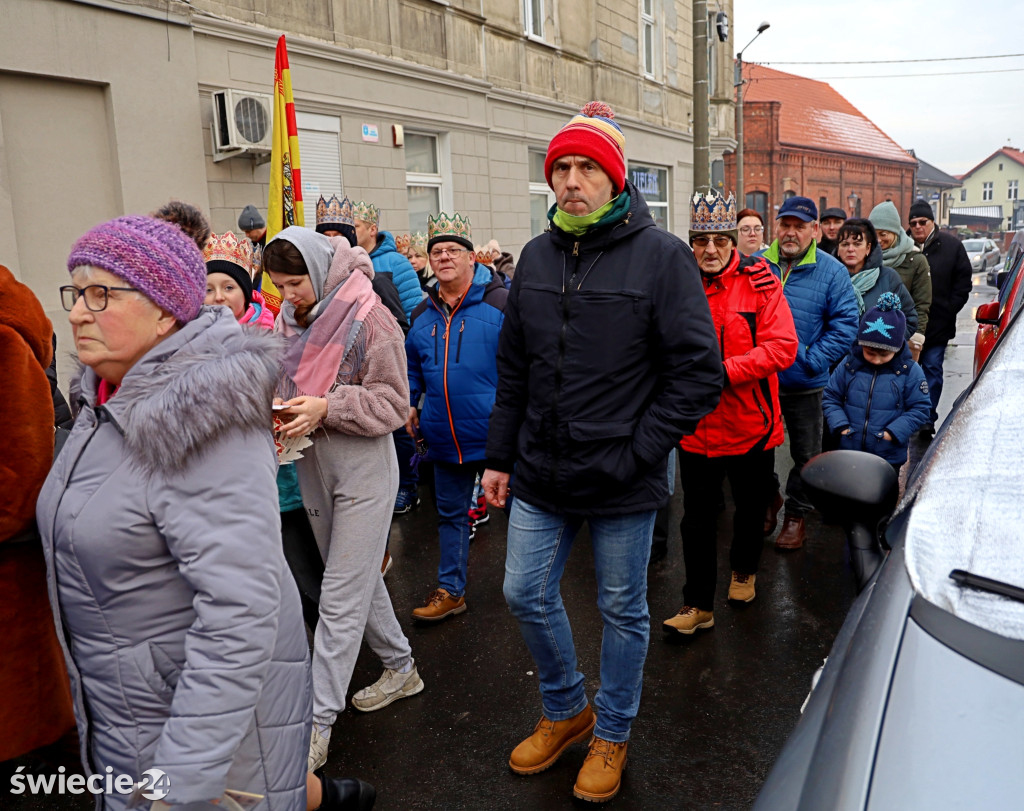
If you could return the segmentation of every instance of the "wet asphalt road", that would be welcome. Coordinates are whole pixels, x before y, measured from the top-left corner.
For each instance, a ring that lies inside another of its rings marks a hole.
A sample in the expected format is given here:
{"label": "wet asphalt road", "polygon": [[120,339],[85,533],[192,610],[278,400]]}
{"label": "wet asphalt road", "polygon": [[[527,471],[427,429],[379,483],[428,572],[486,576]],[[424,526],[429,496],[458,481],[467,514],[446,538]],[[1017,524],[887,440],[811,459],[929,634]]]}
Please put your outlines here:
{"label": "wet asphalt road", "polygon": [[[728,579],[727,540],[731,535],[731,497],[726,484],[727,509],[720,518],[720,570],[714,629],[689,638],[663,636],[661,622],[679,610],[684,573],[678,524],[682,509],[679,488],[674,496],[668,558],[650,569],[648,592],[652,628],[640,712],[634,724],[622,790],[608,809],[748,808],[797,719],[813,673],[827,654],[855,593],[840,528],[822,525],[816,514],[807,517],[807,544],[800,550],[780,554],[766,538],[755,602],[737,607],[725,602]],[[413,625],[408,616],[436,584],[436,516],[430,486],[422,484],[422,506],[392,523],[391,552],[396,561],[387,581],[399,619],[408,634],[426,690],[369,715],[348,709],[334,727],[327,772],[335,776],[359,776],[378,787],[377,809],[554,809],[591,807],[572,798],[572,786],[586,749],[575,745],[549,771],[529,777],[516,776],[506,768],[510,750],[533,729],[541,711],[534,665],[501,596],[506,526],[504,515],[494,511],[471,546],[467,612],[434,626]],[[590,698],[597,691],[601,627],[586,529],[577,538],[562,585]],[[942,414],[970,381],[974,330],[973,309],[995,294],[977,273],[974,293],[960,316],[958,335],[947,354]],[[92,803],[84,797],[33,799],[11,797],[5,777],[0,785],[0,809],[88,809]],[[351,692],[375,681],[381,666],[364,644],[352,681]],[[777,469],[783,481],[790,465],[785,447],[777,451]],[[915,442],[911,449],[911,468],[924,449]]]}

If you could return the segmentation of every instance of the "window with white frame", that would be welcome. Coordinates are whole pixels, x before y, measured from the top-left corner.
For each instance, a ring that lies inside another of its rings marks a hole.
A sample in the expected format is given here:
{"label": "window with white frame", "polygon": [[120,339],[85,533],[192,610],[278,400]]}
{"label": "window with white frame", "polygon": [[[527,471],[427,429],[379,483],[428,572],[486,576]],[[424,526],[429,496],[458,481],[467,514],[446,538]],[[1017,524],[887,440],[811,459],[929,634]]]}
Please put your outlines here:
{"label": "window with white frame", "polygon": [[405,132],[406,181],[410,232],[427,232],[428,216],[435,216],[441,211],[451,212],[451,191],[445,179],[451,175],[447,169],[448,157],[442,135],[436,134]]}
{"label": "window with white frame", "polygon": [[529,149],[529,185],[530,207],[530,229],[531,237],[537,236],[546,230],[548,223],[548,212],[555,203],[555,197],[545,178],[544,167],[546,151],[538,149]]}
{"label": "window with white frame", "polygon": [[1007,200],[1018,200],[1018,180],[1008,180]]}
{"label": "window with white frame", "polygon": [[989,201],[993,200],[994,190],[994,182],[983,182],[982,195],[982,201]]}
{"label": "window with white frame", "polygon": [[308,113],[297,111],[296,118],[301,164],[302,183],[306,214],[305,223],[308,228],[315,228],[315,206],[320,195],[328,199],[333,195],[344,196],[340,149],[340,117]]}
{"label": "window with white frame", "polygon": [[960,191],[960,201],[962,202],[966,202],[967,200],[967,195],[968,193],[966,188],[962,188]]}
{"label": "window with white frame", "polygon": [[669,173],[667,168],[630,162],[628,166],[629,178],[645,200],[656,224],[663,229],[669,230],[670,210],[668,179]]}
{"label": "window with white frame", "polygon": [[643,73],[649,78],[655,78],[657,58],[656,47],[656,26],[654,14],[654,0],[641,0],[641,48]]}
{"label": "window with white frame", "polygon": [[525,33],[529,36],[535,37],[542,40],[544,36],[544,24],[546,0],[523,0],[524,6],[524,13]]}

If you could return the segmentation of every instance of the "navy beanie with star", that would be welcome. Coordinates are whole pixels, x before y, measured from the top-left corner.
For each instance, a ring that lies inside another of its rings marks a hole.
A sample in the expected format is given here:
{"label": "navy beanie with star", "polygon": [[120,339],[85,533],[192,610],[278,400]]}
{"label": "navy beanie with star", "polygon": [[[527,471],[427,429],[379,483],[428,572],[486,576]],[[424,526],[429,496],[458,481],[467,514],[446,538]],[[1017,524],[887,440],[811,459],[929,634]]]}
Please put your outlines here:
{"label": "navy beanie with star", "polygon": [[857,342],[861,347],[869,347],[888,352],[899,352],[905,342],[906,318],[902,312],[900,299],[895,293],[887,292],[879,296],[876,306],[868,310],[861,319]]}

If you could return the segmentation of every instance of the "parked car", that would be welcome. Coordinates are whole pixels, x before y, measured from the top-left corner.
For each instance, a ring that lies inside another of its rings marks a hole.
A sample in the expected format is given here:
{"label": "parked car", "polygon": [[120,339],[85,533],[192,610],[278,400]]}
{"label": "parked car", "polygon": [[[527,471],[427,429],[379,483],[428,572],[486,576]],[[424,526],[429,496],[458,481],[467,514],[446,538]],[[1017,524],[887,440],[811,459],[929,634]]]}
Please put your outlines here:
{"label": "parked car", "polygon": [[994,281],[998,291],[996,300],[981,305],[976,309],[975,318],[979,325],[976,333],[974,359],[974,373],[976,377],[1006,325],[1024,303],[1024,231],[1018,231],[1008,249],[1003,267]]}
{"label": "parked car", "polygon": [[[801,719],[781,752],[755,802],[755,810],[858,811],[881,809],[1020,808],[1024,792],[1024,739],[1019,726],[1024,713],[1024,502],[1020,495],[1024,488],[1024,319],[1018,314],[1008,325],[982,371],[953,410],[911,478],[900,506],[878,535],[892,548],[854,603],[807,700]],[[833,499],[832,508],[844,504],[840,518],[851,523],[860,518],[859,530],[878,531],[864,509],[877,510],[888,495],[878,488],[843,496],[848,487],[875,475],[878,458],[850,451],[857,463],[825,453],[804,467],[804,481]]]}
{"label": "parked car", "polygon": [[969,257],[974,272],[985,272],[990,268],[996,268],[1001,263],[1001,254],[998,247],[993,240],[985,238],[973,238],[964,240],[963,245]]}

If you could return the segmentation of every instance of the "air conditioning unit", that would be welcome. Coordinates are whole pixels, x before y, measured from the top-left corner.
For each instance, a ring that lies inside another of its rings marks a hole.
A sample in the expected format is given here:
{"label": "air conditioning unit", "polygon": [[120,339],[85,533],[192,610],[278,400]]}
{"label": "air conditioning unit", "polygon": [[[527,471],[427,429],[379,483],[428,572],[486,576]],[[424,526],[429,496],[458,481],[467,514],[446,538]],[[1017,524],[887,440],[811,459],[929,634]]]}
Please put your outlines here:
{"label": "air conditioning unit", "polygon": [[273,103],[272,96],[268,94],[226,89],[212,92],[213,108],[213,121],[211,127],[215,162],[249,153],[257,156],[270,152],[272,147]]}

